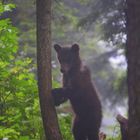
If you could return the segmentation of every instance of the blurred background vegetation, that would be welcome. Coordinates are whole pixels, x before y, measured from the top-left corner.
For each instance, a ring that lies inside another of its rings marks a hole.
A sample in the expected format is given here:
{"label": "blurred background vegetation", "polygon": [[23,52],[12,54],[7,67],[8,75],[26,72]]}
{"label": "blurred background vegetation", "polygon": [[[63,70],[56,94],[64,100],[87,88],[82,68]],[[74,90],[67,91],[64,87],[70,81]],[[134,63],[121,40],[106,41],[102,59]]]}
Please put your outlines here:
{"label": "blurred background vegetation", "polygon": [[[124,54],[124,45],[126,40],[125,29],[125,4],[123,0],[58,0],[53,0],[52,29],[52,44],[57,43],[63,45],[72,44],[76,42],[80,45],[80,49],[81,57],[90,68],[94,82],[99,90],[101,101],[103,105],[103,121],[101,130],[103,130],[109,136],[111,140],[116,139],[120,140],[118,126],[115,121],[116,114],[121,113],[126,115],[127,106],[126,105],[127,101],[126,92],[126,64]],[[5,0],[0,2],[0,139],[7,138],[10,140],[44,140],[44,135],[39,108],[36,75],[36,5],[35,0]],[[66,103],[57,109],[59,118],[60,126],[63,134],[64,140],[72,140],[71,127],[72,112],[69,103]],[[52,50],[53,87],[57,87],[61,86],[61,76],[59,70],[59,66],[54,51]]]}

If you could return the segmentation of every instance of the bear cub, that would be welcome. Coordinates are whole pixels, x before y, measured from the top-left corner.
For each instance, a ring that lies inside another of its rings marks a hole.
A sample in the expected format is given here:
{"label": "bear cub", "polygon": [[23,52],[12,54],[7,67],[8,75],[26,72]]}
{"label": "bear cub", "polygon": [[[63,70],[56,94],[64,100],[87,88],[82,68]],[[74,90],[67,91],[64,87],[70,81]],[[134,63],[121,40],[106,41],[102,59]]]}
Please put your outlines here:
{"label": "bear cub", "polygon": [[102,114],[101,109],[101,104],[99,99],[97,93],[96,89],[92,82],[89,69],[88,70],[87,66],[83,65],[79,55],[79,45],[75,44],[70,47],[61,47],[61,46],[57,44],[53,46],[55,50],[56,50],[59,63],[60,63],[60,70],[63,76],[63,84],[62,88],[57,88],[52,90],[52,94],[54,99],[55,106],[59,105],[68,99],[69,99],[73,109],[75,116],[72,130],[74,137],[75,140],[99,140],[98,134],[101,123]]}

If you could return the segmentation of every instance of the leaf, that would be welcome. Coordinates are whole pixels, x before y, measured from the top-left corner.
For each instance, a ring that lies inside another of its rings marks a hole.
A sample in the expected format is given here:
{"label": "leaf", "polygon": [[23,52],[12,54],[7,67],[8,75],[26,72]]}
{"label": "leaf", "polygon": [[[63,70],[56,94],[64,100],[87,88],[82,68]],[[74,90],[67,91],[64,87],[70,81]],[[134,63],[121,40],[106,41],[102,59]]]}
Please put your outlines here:
{"label": "leaf", "polygon": [[29,136],[20,136],[19,140],[29,140]]}

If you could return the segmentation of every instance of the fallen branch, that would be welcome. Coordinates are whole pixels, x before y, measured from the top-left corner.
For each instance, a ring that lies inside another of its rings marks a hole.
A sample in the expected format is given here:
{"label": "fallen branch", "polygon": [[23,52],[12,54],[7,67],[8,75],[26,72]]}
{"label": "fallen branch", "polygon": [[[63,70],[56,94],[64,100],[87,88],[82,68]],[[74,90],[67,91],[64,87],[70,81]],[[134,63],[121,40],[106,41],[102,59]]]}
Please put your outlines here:
{"label": "fallen branch", "polygon": [[121,115],[119,113],[116,118],[120,125],[121,134],[122,140],[128,140],[128,119],[127,119]]}

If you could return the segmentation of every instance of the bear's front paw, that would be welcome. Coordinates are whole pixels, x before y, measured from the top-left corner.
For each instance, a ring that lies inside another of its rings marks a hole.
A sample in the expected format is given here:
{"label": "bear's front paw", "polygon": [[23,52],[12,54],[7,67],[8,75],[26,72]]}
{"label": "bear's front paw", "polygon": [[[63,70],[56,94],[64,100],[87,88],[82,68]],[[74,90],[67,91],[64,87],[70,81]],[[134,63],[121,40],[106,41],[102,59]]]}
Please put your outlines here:
{"label": "bear's front paw", "polygon": [[52,90],[52,94],[54,101],[55,106],[58,106],[68,100],[67,99],[65,96],[64,89],[62,88],[57,88]]}

